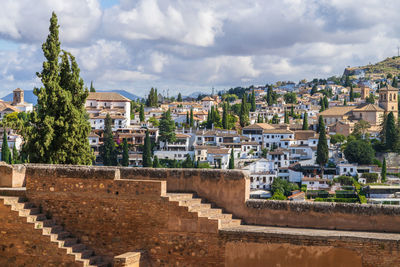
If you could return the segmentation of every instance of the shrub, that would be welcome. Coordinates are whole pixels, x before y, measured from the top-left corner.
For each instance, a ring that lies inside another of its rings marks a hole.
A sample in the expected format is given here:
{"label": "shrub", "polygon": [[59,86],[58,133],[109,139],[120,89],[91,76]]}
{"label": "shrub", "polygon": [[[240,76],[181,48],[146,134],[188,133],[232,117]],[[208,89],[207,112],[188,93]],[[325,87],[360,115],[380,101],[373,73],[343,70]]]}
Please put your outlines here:
{"label": "shrub", "polygon": [[336,183],[340,183],[342,185],[353,185],[354,181],[354,178],[350,176],[340,176],[335,178],[332,180]]}
{"label": "shrub", "polygon": [[363,173],[361,177],[364,178],[366,178],[367,183],[373,183],[377,181],[378,179],[378,174],[376,173]]}

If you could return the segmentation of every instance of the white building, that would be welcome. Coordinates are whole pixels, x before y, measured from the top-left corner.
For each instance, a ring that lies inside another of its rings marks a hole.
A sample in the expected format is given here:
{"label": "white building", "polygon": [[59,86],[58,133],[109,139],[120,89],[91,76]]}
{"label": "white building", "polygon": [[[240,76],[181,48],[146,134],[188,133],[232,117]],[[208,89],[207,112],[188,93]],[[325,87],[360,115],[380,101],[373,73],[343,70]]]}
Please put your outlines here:
{"label": "white building", "polygon": [[250,175],[250,188],[253,189],[270,189],[271,186],[274,180],[277,176],[277,172],[274,168],[274,162],[266,159],[261,159],[243,168],[243,170],[249,171]]}

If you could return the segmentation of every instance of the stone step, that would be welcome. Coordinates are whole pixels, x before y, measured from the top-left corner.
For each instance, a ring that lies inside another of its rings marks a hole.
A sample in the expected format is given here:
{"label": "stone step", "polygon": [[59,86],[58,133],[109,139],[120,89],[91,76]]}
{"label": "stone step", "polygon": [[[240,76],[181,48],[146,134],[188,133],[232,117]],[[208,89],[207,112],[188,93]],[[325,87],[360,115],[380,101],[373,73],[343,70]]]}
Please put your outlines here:
{"label": "stone step", "polygon": [[15,208],[15,210],[26,209],[35,208],[35,205],[33,203],[29,202],[24,202],[22,203],[15,203],[12,208],[12,210],[14,210],[13,208]]}
{"label": "stone step", "polygon": [[0,199],[3,199],[5,205],[11,205],[22,202],[20,197],[15,197],[5,196],[1,196]]}
{"label": "stone step", "polygon": [[43,235],[48,235],[55,234],[59,233],[63,231],[63,227],[58,225],[54,225],[53,227],[43,227]]}
{"label": "stone step", "polygon": [[206,209],[211,209],[212,207],[210,203],[202,203],[200,204],[192,205],[188,207],[188,209],[190,212],[194,212]]}
{"label": "stone step", "polygon": [[232,227],[241,225],[241,220],[235,219],[219,219],[219,228]]}
{"label": "stone step", "polygon": [[57,243],[58,241],[60,247],[71,247],[76,244],[77,244],[78,239],[76,238],[68,237],[70,238],[67,238],[63,240],[57,240]]}
{"label": "stone step", "polygon": [[191,199],[193,198],[193,194],[187,193],[167,193],[166,196],[170,199],[168,200],[175,201]]}
{"label": "stone step", "polygon": [[215,219],[232,219],[232,214],[220,213],[219,214],[215,214],[208,217],[210,218]]}
{"label": "stone step", "polygon": [[194,205],[201,204],[201,201],[203,201],[199,198],[190,198],[192,199],[179,200],[179,205],[182,206],[190,206]]}
{"label": "stone step", "polygon": [[196,212],[198,212],[198,216],[201,217],[208,217],[215,216],[221,214],[222,214],[222,210],[220,209],[212,208],[208,208],[210,209],[203,209]]}
{"label": "stone step", "polygon": [[25,217],[29,215],[35,215],[40,214],[40,209],[38,208],[32,208],[30,209],[21,209],[17,210],[19,211],[19,216]]}
{"label": "stone step", "polygon": [[47,220],[47,219],[46,215],[42,214],[34,214],[36,215],[31,215],[23,216],[27,218],[27,222],[29,223],[33,223]]}

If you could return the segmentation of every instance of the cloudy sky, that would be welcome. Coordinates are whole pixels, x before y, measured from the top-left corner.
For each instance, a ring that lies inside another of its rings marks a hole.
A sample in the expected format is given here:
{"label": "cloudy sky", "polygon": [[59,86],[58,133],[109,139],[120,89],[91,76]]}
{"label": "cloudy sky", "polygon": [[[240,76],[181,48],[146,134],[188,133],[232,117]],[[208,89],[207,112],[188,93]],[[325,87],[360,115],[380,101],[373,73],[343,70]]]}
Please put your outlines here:
{"label": "cloudy sky", "polygon": [[157,87],[160,93],[169,89],[170,96],[180,92],[187,94],[197,91],[211,92],[211,88],[227,89],[231,87],[264,84],[282,80],[298,81],[303,78],[326,77],[342,74],[344,67],[373,63],[397,54],[397,47],[400,43],[400,1],[374,0],[225,0],[69,0],[2,0],[0,12],[0,98],[18,87],[28,90],[41,84],[34,73],[41,70],[43,59],[41,47],[48,33],[49,19],[53,10],[58,14],[62,48],[71,52],[77,57],[83,79],[88,85],[92,79],[97,90],[124,89],[141,96],[145,95],[151,86]]}

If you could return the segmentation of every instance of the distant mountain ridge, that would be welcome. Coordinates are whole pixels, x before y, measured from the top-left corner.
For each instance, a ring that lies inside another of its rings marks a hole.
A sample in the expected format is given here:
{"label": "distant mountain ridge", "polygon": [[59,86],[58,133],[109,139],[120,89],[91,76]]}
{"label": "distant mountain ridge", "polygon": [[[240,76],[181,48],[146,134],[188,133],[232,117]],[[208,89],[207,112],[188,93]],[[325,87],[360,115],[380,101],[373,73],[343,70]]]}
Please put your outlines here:
{"label": "distant mountain ridge", "polygon": [[[140,97],[125,90],[99,90],[96,92],[115,92],[120,94],[132,100],[140,99],[142,97]],[[33,103],[35,105],[37,102],[37,98],[35,94],[34,96],[33,90],[24,90],[24,98],[25,102],[29,103]],[[2,100],[11,102],[12,100],[13,102],[13,93],[10,93],[2,98]]]}

